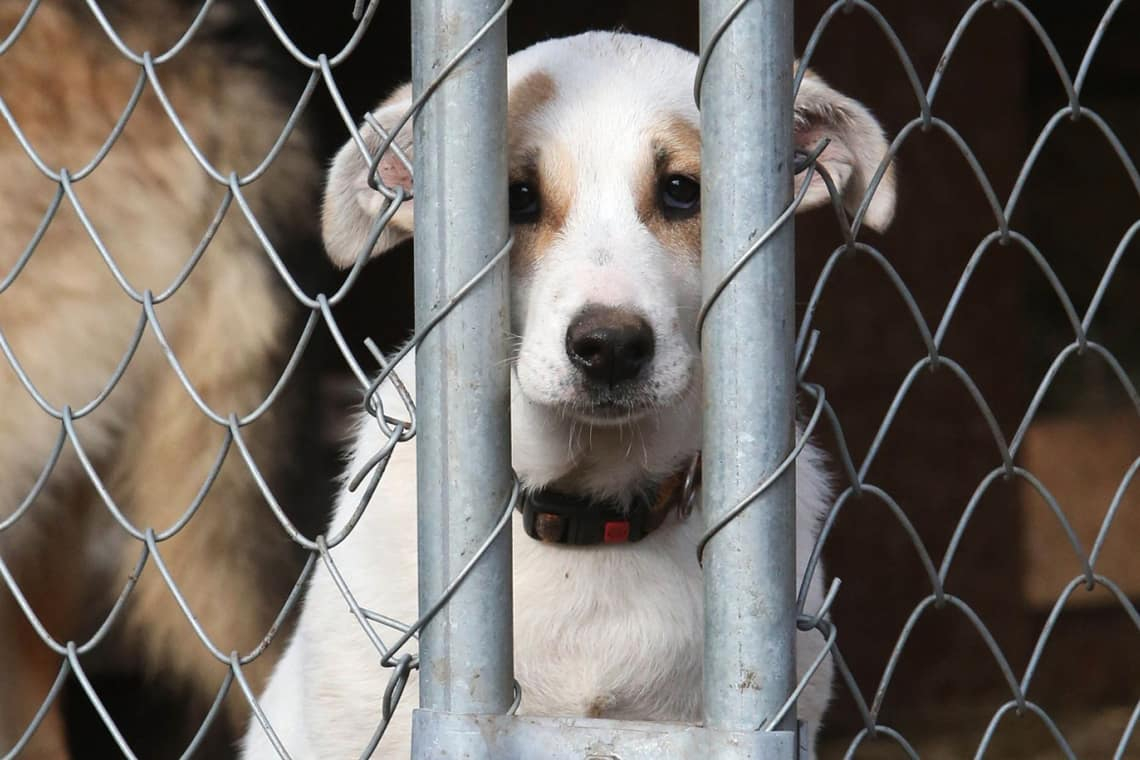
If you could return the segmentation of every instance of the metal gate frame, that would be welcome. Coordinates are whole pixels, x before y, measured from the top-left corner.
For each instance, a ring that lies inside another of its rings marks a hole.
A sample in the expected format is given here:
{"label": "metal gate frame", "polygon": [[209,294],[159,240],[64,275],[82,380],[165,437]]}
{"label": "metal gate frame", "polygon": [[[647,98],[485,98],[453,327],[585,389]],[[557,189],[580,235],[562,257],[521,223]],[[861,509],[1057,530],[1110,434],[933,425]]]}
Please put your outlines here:
{"label": "metal gate frame", "polygon": [[[421,615],[430,610],[467,565],[470,573],[423,630],[420,643],[420,708],[414,717],[413,758],[441,758],[592,758],[596,760],[705,756],[718,760],[789,760],[798,756],[794,704],[796,607],[794,449],[795,432],[794,279],[792,204],[793,3],[789,0],[701,0],[702,55],[694,91],[702,112],[703,304],[700,319],[704,374],[703,510],[708,532],[704,555],[706,608],[703,726],[513,716],[510,534],[497,506],[509,500],[509,379],[506,361],[508,226],[506,196],[506,7],[495,0],[417,0],[413,4],[413,92],[416,100],[431,92],[415,122],[416,228],[416,320],[419,333],[434,325],[417,352],[420,595]],[[747,673],[763,674],[754,690],[736,687]],[[756,594],[770,601],[764,606],[739,604]],[[444,303],[451,307],[446,320],[436,321]]]}

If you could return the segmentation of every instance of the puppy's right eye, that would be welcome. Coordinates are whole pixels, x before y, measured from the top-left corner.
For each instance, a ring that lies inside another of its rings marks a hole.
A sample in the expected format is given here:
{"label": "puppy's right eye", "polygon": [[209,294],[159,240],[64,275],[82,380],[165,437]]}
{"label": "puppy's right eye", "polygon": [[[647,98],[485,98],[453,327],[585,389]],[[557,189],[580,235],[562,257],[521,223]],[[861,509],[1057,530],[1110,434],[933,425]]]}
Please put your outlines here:
{"label": "puppy's right eye", "polygon": [[700,209],[700,183],[695,179],[689,176],[673,174],[662,178],[659,183],[659,188],[661,208],[666,219],[679,220],[694,216]]}
{"label": "puppy's right eye", "polygon": [[509,207],[510,223],[515,224],[523,224],[532,223],[537,220],[540,210],[538,189],[534,184],[526,182],[517,182],[511,184],[509,188]]}

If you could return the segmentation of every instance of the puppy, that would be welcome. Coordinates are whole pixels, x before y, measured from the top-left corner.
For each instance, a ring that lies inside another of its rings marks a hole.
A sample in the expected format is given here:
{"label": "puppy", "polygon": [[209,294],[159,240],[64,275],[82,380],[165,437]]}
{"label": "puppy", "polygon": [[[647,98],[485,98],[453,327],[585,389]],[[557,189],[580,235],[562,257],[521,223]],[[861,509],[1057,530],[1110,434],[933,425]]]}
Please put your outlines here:
{"label": "puppy", "polygon": [[[516,240],[511,261],[512,328],[518,339],[512,360],[512,455],[514,468],[530,497],[513,525],[515,673],[522,690],[521,713],[693,722],[701,720],[702,579],[695,551],[703,521],[682,518],[671,492],[701,445],[700,392],[696,321],[700,300],[699,119],[690,94],[697,57],[660,41],[626,34],[590,33],[542,43],[509,57],[509,119],[510,215]],[[296,758],[341,758],[359,755],[376,728],[389,675],[326,571],[315,574],[295,636],[260,702],[286,749]],[[382,481],[350,538],[333,550],[333,558],[361,605],[408,622],[417,616],[414,442],[396,446]],[[868,111],[808,74],[799,93],[795,115],[797,145],[810,149],[824,136],[832,140],[820,159],[854,209],[888,148],[880,128]],[[369,224],[387,203],[367,185],[368,166],[351,143],[337,157],[329,174],[323,225],[329,255],[343,266],[363,247]],[[827,478],[818,452],[808,446],[797,461],[797,557],[802,575],[819,515],[828,503]],[[556,519],[542,511],[542,497],[593,502],[649,532],[639,541],[607,544],[613,537],[584,514]],[[798,708],[812,742],[829,699],[833,665],[826,659],[799,698]],[[417,702],[413,679],[377,752],[380,758],[408,757],[410,708]],[[873,228],[888,224],[894,207],[893,177],[886,175],[865,215]],[[356,473],[386,438],[366,419],[357,439],[348,473]],[[397,211],[373,253],[382,251],[412,233],[411,204]],[[389,129],[411,104],[407,87],[399,90],[373,114]],[[262,727],[253,722],[245,739],[245,760],[276,757]],[[797,664],[801,676],[821,649],[821,638],[813,632],[797,641]],[[343,491],[329,532],[338,532],[352,515],[359,496]],[[411,179],[394,158],[378,163],[385,184],[410,186]],[[819,205],[829,197],[818,176],[803,205]],[[388,383],[380,390],[388,413],[403,406]],[[820,573],[811,580],[808,609],[823,601]],[[407,384],[415,385],[411,356],[395,369]],[[374,150],[380,139],[369,127],[361,127]],[[397,140],[410,152],[410,129]]]}
{"label": "puppy", "polygon": [[[0,93],[23,137],[51,171],[67,170],[85,222],[68,196],[50,213],[61,184],[44,175],[6,124],[0,133],[0,330],[13,358],[0,357],[0,559],[38,620],[57,643],[76,642],[83,670],[141,671],[165,686],[189,687],[178,716],[197,728],[229,670],[201,642],[149,556],[136,586],[97,648],[83,647],[109,614],[145,548],[124,530],[92,483],[60,418],[65,405],[73,411],[75,438],[115,506],[139,532],[154,528],[160,555],[203,629],[222,653],[248,653],[266,636],[304,559],[283,533],[233,442],[209,491],[197,502],[227,440],[227,430],[201,413],[164,355],[152,323],[142,324],[142,292],[151,290],[161,331],[202,400],[220,415],[246,416],[263,402],[282,372],[299,332],[290,315],[293,303],[236,202],[231,202],[209,245],[179,288],[167,297],[223,206],[225,191],[198,165],[148,82],[109,152],[100,155],[138,84],[142,67],[125,59],[82,2],[43,3],[32,9],[22,0],[0,0],[0,39],[19,28],[0,64]],[[215,4],[191,42],[172,58],[155,64],[158,80],[194,140],[220,172],[244,175],[256,168],[276,141],[290,109],[255,58],[242,13],[224,2]],[[60,760],[70,756],[58,695],[33,734],[29,729],[65,659],[42,642],[6,582],[0,583],[0,757],[26,737],[21,758]],[[274,242],[318,237],[314,214],[319,173],[303,126],[286,143],[264,178],[243,188],[246,201]],[[159,56],[185,33],[201,4],[177,0],[107,1],[99,5],[127,46]],[[303,407],[279,405],[243,430],[243,438],[274,490],[289,496],[278,475],[288,472],[277,453],[293,451],[294,425],[312,422]],[[235,688],[215,726],[245,727],[248,706]],[[249,678],[261,684],[270,671],[272,652],[249,666]],[[312,396],[308,375],[296,374],[287,395]],[[57,417],[44,410],[16,372],[16,363]],[[126,284],[120,283],[91,237],[96,234]],[[179,532],[163,537],[198,502],[198,509]],[[131,359],[111,389],[119,364]]]}

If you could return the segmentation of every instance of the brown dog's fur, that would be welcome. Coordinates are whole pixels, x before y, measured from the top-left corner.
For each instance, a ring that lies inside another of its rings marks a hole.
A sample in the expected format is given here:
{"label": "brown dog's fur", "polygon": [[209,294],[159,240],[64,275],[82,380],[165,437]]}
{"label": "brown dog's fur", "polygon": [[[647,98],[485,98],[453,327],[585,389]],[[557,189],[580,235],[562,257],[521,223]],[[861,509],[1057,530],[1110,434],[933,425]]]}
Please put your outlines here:
{"label": "brown dog's fur", "polygon": [[[66,197],[26,266],[0,296],[0,329],[24,371],[51,406],[79,409],[100,393],[127,350],[143,310],[117,283]],[[278,378],[296,337],[289,329],[288,298],[235,201],[203,258],[176,294],[156,307],[161,328],[201,397],[219,414],[245,415],[260,403]],[[81,205],[131,287],[161,293],[175,280],[211,223],[225,192],[197,165],[148,85],[122,134],[96,170],[73,185]],[[179,381],[148,326],[127,371],[96,411],[74,422],[79,441],[117,505],[135,527],[161,532],[173,525],[194,500],[226,439],[226,431],[201,414]],[[297,573],[297,554],[266,506],[235,445],[199,510],[179,534],[158,546],[162,558],[206,633],[222,652],[247,652],[265,635]],[[77,173],[101,148],[139,79],[140,68],[124,59],[79,1],[43,4],[0,63],[0,95],[46,166]],[[68,442],[45,488],[21,519],[0,534],[0,556],[46,629],[58,642],[85,642],[104,619],[144,549],[113,520]],[[263,160],[289,114],[260,71],[230,56],[204,31],[182,53],[157,68],[159,80],[192,137],[217,168],[244,174]],[[141,659],[151,673],[180,677],[205,700],[213,698],[227,669],[200,643],[151,559],[106,642],[80,660],[86,668],[123,655]],[[64,661],[41,642],[4,583],[0,585],[0,756],[21,737]],[[0,525],[31,491],[63,427],[31,398],[6,360],[0,359]],[[0,284],[11,273],[58,189],[27,156],[12,131],[0,122]],[[312,214],[308,202],[318,177],[305,135],[296,132],[265,177],[245,188],[245,197],[270,236],[279,241]],[[169,0],[149,0],[110,20],[132,49],[162,52],[182,33],[190,18]],[[267,476],[280,462],[288,414],[272,411],[242,433]],[[58,700],[21,757],[68,758]],[[0,41],[9,34],[27,6],[23,0],[0,0]],[[225,704],[231,725],[240,726],[247,708],[236,686]],[[244,670],[257,691],[272,662],[264,656]]]}

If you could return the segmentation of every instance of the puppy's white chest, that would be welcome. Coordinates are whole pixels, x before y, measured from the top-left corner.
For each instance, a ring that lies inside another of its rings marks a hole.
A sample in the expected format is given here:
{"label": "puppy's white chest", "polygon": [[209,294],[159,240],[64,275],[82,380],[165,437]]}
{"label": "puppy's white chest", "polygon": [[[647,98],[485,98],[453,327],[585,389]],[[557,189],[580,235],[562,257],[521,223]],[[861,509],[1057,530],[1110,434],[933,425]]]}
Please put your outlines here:
{"label": "puppy's white chest", "polygon": [[701,578],[694,551],[699,520],[669,524],[636,544],[588,547],[551,546],[529,539],[521,529],[516,530],[514,555],[516,676],[523,690],[524,713],[683,721],[696,720],[699,710],[703,624]]}

